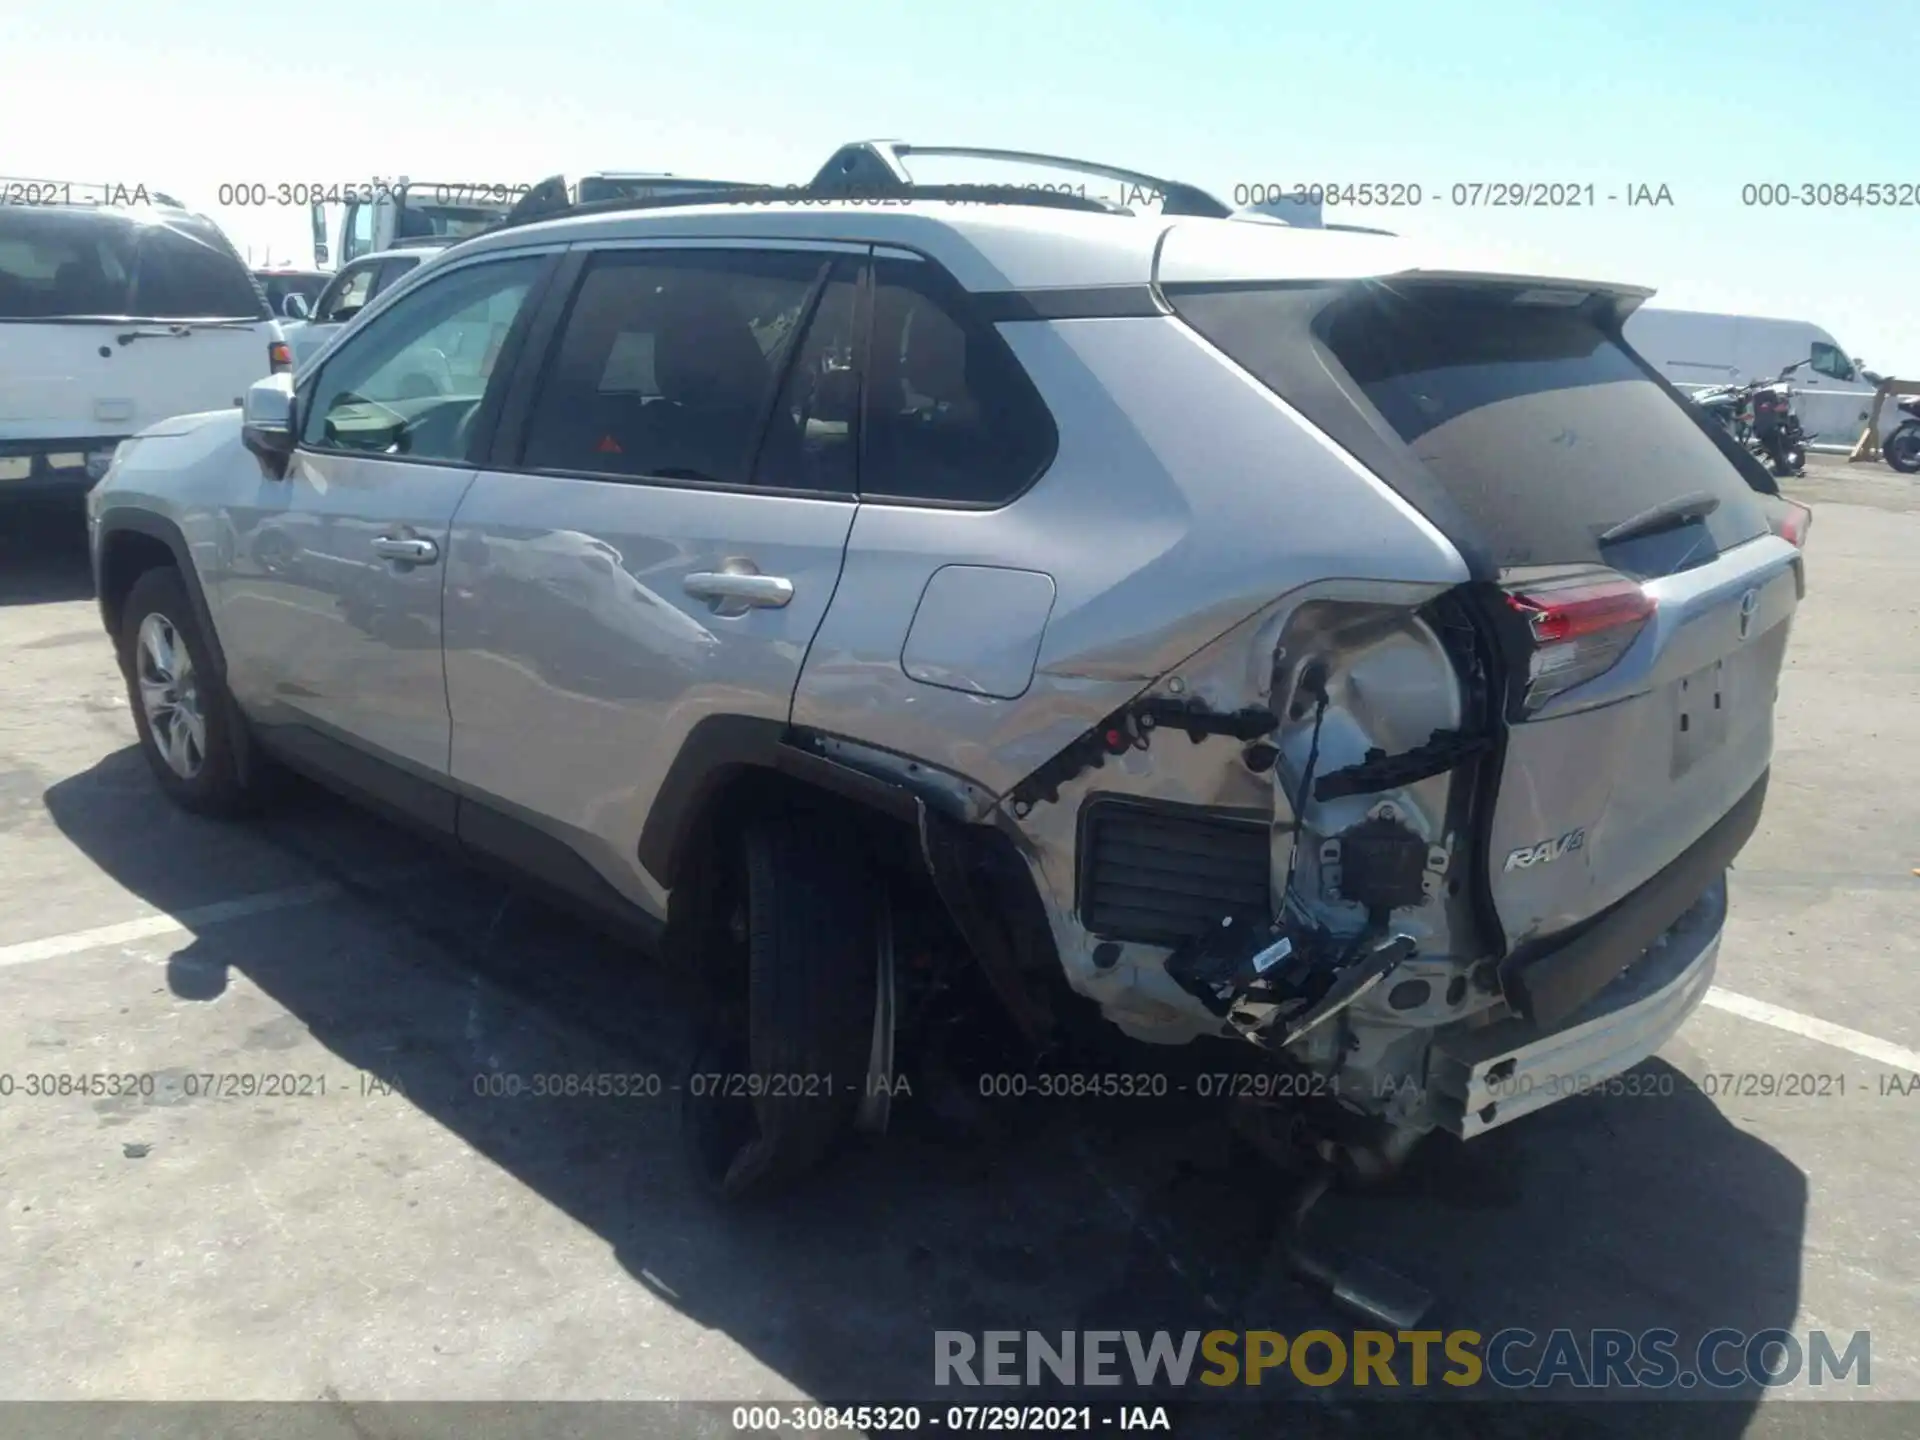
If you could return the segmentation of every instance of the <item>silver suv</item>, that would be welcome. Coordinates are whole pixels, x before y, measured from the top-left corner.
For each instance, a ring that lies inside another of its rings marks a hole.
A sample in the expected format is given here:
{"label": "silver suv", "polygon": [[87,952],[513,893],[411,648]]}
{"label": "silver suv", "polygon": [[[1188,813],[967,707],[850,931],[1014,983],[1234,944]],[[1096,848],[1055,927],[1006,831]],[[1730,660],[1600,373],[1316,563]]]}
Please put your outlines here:
{"label": "silver suv", "polygon": [[1381,1166],[1434,1129],[1473,1137],[1652,1054],[1707,989],[1728,906],[1724,873],[1758,821],[1808,517],[1619,338],[1644,289],[1436,267],[1406,240],[1247,220],[1193,188],[1155,182],[1153,214],[1085,192],[913,186],[893,172],[903,146],[850,149],[813,187],[571,214],[474,238],[420,264],[291,377],[260,381],[239,410],[177,418],[128,444],[90,502],[97,592],[157,782],[188,809],[239,812],[284,763],[613,916],[710,982],[720,1018],[700,1062],[738,1104],[693,1108],[695,1150],[722,1191],[753,1192],[803,1172],[849,1127],[884,1125],[893,1075],[912,1062],[916,1003],[950,960],[983,980],[1037,1051],[1090,1009],[1141,1042],[1215,1040],[1277,1095],[1306,1098],[1343,1155]]}

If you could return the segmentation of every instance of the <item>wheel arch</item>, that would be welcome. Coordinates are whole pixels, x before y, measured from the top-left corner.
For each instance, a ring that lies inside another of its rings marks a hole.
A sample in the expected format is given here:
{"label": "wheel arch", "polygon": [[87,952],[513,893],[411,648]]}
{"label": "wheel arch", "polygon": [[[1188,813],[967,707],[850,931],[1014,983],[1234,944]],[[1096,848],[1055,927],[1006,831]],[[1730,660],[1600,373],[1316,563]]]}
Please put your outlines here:
{"label": "wheel arch", "polygon": [[226,666],[222,645],[184,534],[171,519],[144,510],[109,511],[102,519],[95,543],[96,596],[104,626],[117,645],[123,628],[125,602],[139,576],[151,569],[171,566],[178,571],[217,676],[224,681]]}
{"label": "wheel arch", "polygon": [[671,894],[665,949],[680,963],[697,965],[715,891],[719,862],[752,818],[771,806],[820,807],[852,820],[883,867],[910,872],[930,884],[958,934],[1023,1032],[1037,1044],[1053,1027],[1053,1010],[1034,974],[1035,911],[1044,904],[1029,872],[1009,854],[1009,837],[991,824],[968,823],[955,813],[951,797],[935,787],[879,775],[821,754],[816,737],[776,721],[717,715],[696,724],[662,784],[639,843],[640,864]]}

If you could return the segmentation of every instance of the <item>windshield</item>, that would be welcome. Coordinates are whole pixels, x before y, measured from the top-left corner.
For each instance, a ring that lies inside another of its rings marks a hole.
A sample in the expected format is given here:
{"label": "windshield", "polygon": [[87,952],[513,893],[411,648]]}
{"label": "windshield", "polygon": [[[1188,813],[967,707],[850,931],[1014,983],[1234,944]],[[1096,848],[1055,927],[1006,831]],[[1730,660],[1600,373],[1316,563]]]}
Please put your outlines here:
{"label": "windshield", "polygon": [[152,225],[97,211],[0,206],[0,320],[48,320],[93,317],[165,319],[264,319],[268,313],[262,291],[218,230],[208,222],[187,216]]}

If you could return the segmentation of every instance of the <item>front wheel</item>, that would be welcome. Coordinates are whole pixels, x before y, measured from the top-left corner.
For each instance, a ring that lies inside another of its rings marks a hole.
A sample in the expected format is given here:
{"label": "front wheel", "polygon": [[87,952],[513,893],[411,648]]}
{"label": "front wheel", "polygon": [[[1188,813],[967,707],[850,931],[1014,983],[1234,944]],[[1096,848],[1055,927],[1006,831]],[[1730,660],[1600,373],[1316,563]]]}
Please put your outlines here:
{"label": "front wheel", "polygon": [[1894,471],[1907,474],[1920,473],[1920,422],[1907,422],[1899,427],[1888,439],[1883,447],[1883,456]]}
{"label": "front wheel", "polygon": [[210,652],[178,570],[157,567],[138,576],[127,597],[122,616],[120,656],[140,746],[161,789],[179,806],[194,813],[228,817],[248,810],[256,792],[242,758],[241,722],[210,659]]}

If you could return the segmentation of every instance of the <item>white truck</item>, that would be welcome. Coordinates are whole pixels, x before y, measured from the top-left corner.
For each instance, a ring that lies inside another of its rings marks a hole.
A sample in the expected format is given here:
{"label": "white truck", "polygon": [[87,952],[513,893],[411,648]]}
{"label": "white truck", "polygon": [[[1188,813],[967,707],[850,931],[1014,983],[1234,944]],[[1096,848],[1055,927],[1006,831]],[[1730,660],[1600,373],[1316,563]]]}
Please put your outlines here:
{"label": "white truck", "polygon": [[527,187],[477,185],[468,183],[415,181],[402,176],[392,182],[378,181],[352,189],[336,201],[331,194],[310,204],[315,267],[321,269],[339,268],[362,256],[391,249],[401,242],[437,239],[447,244],[489,228],[504,218]]}
{"label": "white truck", "polygon": [[[1880,376],[1852,358],[1825,329],[1806,321],[1641,306],[1628,320],[1623,334],[1631,345],[1678,387],[1689,392],[1712,386],[1774,376],[1796,360],[1809,362],[1793,373],[1794,407],[1815,451],[1848,451],[1854,446],[1866,425]],[[1890,404],[1879,422],[1882,441],[1901,417]]]}
{"label": "white truck", "polygon": [[83,493],[104,474],[118,443],[147,427],[180,415],[237,406],[253,381],[293,365],[264,293],[229,240],[210,219],[187,211],[166,195],[139,187],[0,179],[0,506],[29,493]]}

